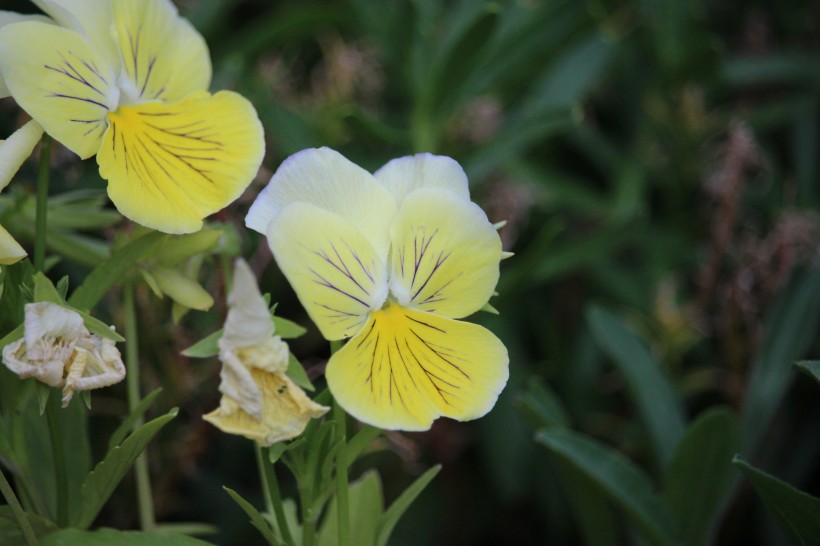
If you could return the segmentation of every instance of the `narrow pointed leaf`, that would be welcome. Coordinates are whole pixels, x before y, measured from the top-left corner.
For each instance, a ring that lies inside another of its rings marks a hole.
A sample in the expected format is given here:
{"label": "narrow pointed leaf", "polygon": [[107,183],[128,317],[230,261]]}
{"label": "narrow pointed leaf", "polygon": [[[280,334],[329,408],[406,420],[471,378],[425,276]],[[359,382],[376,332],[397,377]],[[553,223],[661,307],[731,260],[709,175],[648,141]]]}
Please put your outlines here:
{"label": "narrow pointed leaf", "polygon": [[84,529],[90,526],[121,480],[147,445],[162,428],[177,415],[177,410],[173,409],[167,414],[157,418],[145,424],[133,433],[118,446],[109,451],[105,458],[87,475],[82,487],[80,500],[75,511],[72,515],[71,522],[72,526]]}
{"label": "narrow pointed leaf", "polygon": [[134,264],[157,248],[160,243],[166,235],[158,232],[152,232],[129,243],[117,251],[108,259],[102,263],[89,274],[79,288],[74,292],[69,300],[69,304],[79,309],[90,310],[108,291],[111,286],[117,283],[130,271]]}
{"label": "narrow pointed leaf", "polygon": [[683,413],[676,394],[664,372],[637,336],[622,325],[615,315],[598,307],[591,307],[587,313],[587,322],[596,341],[614,362],[628,383],[630,394],[652,441],[652,447],[661,468],[665,468],[670,462],[673,452],[684,432],[685,424]]}
{"label": "narrow pointed leaf", "polygon": [[123,421],[111,435],[108,448],[111,450],[122,443],[133,427],[135,422],[140,419],[162,391],[162,388],[157,388],[143,398],[130,414]]}
{"label": "narrow pointed leaf", "polygon": [[536,442],[546,446],[550,453],[571,465],[591,479],[616,507],[621,509],[652,544],[663,546],[676,544],[674,524],[668,507],[661,497],[653,491],[653,487],[646,474],[617,451],[596,441],[567,430],[549,429],[540,431],[536,435]]}
{"label": "narrow pointed leaf", "polygon": [[438,473],[441,469],[441,465],[437,465],[429,469],[412,483],[391,505],[383,514],[379,523],[379,531],[376,543],[377,546],[386,546],[394,528],[402,516],[409,507]]}
{"label": "narrow pointed leaf", "polygon": [[752,466],[740,457],[736,455],[734,462],[746,475],[763,501],[769,513],[776,521],[788,538],[791,544],[805,546],[815,546],[820,545],[820,499],[803,492],[784,482]]}
{"label": "narrow pointed leaf", "polygon": [[280,544],[275,537],[270,527],[264,518],[255,507],[233,490],[227,487],[222,487],[249,517],[253,526],[258,529],[268,543],[273,546],[277,546]]}
{"label": "narrow pointed leaf", "polygon": [[741,440],[739,425],[732,412],[725,408],[718,408],[706,412],[689,427],[675,452],[667,474],[665,485],[665,497],[679,521],[683,544],[690,546],[710,544],[709,538],[713,536],[721,515],[719,509],[730,489],[734,472],[731,462],[733,454],[740,450]]}
{"label": "narrow pointed leaf", "polygon": [[820,360],[808,360],[797,362],[795,365],[800,371],[806,374],[815,379],[820,384]]}

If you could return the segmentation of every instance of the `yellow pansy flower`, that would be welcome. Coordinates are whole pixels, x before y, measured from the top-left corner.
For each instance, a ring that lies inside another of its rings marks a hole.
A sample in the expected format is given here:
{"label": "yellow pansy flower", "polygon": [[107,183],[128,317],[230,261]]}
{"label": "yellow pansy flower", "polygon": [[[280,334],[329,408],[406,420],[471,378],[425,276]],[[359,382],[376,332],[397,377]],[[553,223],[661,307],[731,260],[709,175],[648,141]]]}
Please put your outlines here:
{"label": "yellow pansy flower", "polygon": [[9,16],[0,17],[0,94],[5,89],[45,131],[83,159],[96,155],[101,176],[108,181],[108,195],[121,213],[140,224],[169,233],[186,233],[200,230],[203,219],[236,199],[255,176],[264,152],[263,130],[252,105],[240,95],[226,90],[210,94],[211,65],[206,43],[189,22],[180,17],[170,0],[34,0],[52,21],[28,19],[9,22]]}
{"label": "yellow pansy flower", "polygon": [[220,390],[222,394],[219,408],[202,417],[224,431],[249,438],[264,446],[293,438],[301,434],[310,419],[324,415],[329,409],[310,400],[302,390],[285,375],[289,362],[289,350],[287,345],[275,332],[274,323],[249,267],[243,260],[236,260],[232,290],[228,300],[229,308],[223,335],[219,340],[219,358],[222,363]]}
{"label": "yellow pansy flower", "polygon": [[303,150],[285,161],[251,207],[245,224],[266,235],[277,262],[326,340],[350,339],[329,361],[325,372],[329,387],[344,409],[360,420],[385,429],[426,430],[439,415],[467,421],[485,415],[493,406],[508,377],[508,354],[502,342],[484,327],[456,320],[480,310],[492,295],[499,276],[499,263],[503,256],[500,238],[482,210],[470,200],[466,175],[455,160],[425,153],[393,160],[372,175],[330,148]]}
{"label": "yellow pansy flower", "polygon": [[125,377],[126,370],[114,341],[89,332],[79,313],[51,302],[28,303],[24,309],[24,337],[5,346],[2,352],[3,363],[21,378],[33,377],[50,386],[63,389],[62,406],[66,407],[76,391],[88,390],[116,384]]}

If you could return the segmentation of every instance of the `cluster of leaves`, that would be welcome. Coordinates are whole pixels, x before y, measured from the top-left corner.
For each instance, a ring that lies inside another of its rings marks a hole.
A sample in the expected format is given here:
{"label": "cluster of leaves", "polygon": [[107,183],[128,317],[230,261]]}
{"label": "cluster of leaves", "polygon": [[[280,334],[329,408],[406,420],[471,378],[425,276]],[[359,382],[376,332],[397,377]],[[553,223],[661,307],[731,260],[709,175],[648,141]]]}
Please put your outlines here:
{"label": "cluster of leaves", "polygon": [[[212,47],[216,88],[234,87],[254,102],[268,135],[267,169],[274,170],[285,156],[307,147],[329,145],[363,166],[375,168],[391,158],[421,150],[451,155],[465,166],[476,194],[494,221],[506,219],[505,248],[517,255],[504,263],[495,317],[479,318],[505,341],[511,354],[511,381],[488,418],[468,426],[439,423],[430,434],[392,437],[389,450],[364,456],[381,471],[387,499],[397,486],[396,470],[417,469],[429,460],[450,462],[396,528],[390,544],[588,543],[778,544],[784,540],[747,485],[752,483],[788,536],[815,536],[817,501],[756,470],[758,466],[807,490],[817,478],[816,390],[796,381],[792,363],[817,350],[819,284],[816,264],[818,147],[819,137],[816,31],[809,26],[810,1],[766,5],[744,0],[723,5],[671,0],[532,1],[418,0],[413,2],[212,0],[179,3]],[[262,501],[255,475],[234,462],[253,453],[190,423],[216,402],[216,366],[191,367],[175,353],[219,324],[218,313],[187,315],[175,341],[168,333],[165,304],[143,297],[147,331],[141,340],[148,384],[161,383],[191,422],[176,419],[157,454],[165,468],[181,467],[178,437],[188,439],[186,454],[200,466],[188,485],[194,493],[236,483],[247,513],[270,542],[274,527],[252,507]],[[162,294],[164,273],[169,267],[193,279],[199,265],[159,263],[144,237],[112,245],[104,235],[118,219],[102,203],[95,166],[73,163],[59,177],[49,208],[49,249],[63,261],[49,264],[52,277],[82,278],[104,258],[145,243],[144,256],[116,274],[143,279]],[[167,500],[166,516],[219,522],[217,542],[253,544],[229,498],[192,494]],[[385,510],[375,475],[365,473],[351,491],[351,512],[368,543],[375,544],[396,501]],[[16,184],[0,197],[0,223],[30,243],[34,199]],[[281,454],[297,478],[282,480],[283,494],[298,493],[299,483],[310,483],[316,499],[327,493],[326,476],[303,447]],[[307,324],[280,274],[270,265],[262,280],[286,316]],[[24,294],[7,291],[0,302],[0,336],[19,325]],[[265,246],[226,227],[224,254],[244,253],[264,262]],[[292,346],[308,365],[326,355],[319,336],[312,330]],[[87,309],[110,289],[90,274],[72,305]],[[4,268],[5,286],[29,283],[22,268]],[[223,218],[240,225],[244,203]],[[333,519],[327,516],[316,531],[322,541]],[[114,506],[131,506],[132,498],[114,495]],[[313,428],[331,446],[335,432]],[[213,294],[218,273],[203,281]]]}

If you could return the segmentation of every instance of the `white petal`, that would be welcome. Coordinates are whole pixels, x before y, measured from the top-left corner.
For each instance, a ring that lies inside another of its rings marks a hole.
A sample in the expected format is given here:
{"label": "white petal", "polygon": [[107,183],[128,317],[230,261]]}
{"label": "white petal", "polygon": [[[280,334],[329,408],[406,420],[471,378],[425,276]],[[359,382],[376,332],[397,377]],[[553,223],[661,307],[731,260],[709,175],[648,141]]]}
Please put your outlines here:
{"label": "white petal", "polygon": [[267,306],[258,288],[256,280],[248,264],[242,258],[235,261],[233,281],[233,286],[228,298],[229,309],[225,324],[224,333],[220,341],[220,347],[227,349],[234,349],[262,344],[272,338],[274,334],[274,326]]}
{"label": "white petal", "polygon": [[448,157],[435,155],[427,153],[422,153],[414,156],[401,157],[390,161],[377,171],[374,176],[392,193],[399,205],[408,193],[421,188],[436,188],[449,190],[466,199],[470,197],[467,177],[462,168],[456,161]]}
{"label": "white petal", "polygon": [[347,220],[366,237],[382,260],[386,259],[389,244],[388,227],[396,211],[395,200],[372,175],[337,152],[328,148],[303,150],[286,159],[254,202],[246,218],[246,226],[266,235],[270,221],[289,204],[303,202],[337,214]]}
{"label": "white petal", "polygon": [[25,161],[31,154],[34,148],[42,136],[43,132],[43,128],[34,120],[30,121],[18,129],[7,140],[0,140],[0,192],[6,187]]}

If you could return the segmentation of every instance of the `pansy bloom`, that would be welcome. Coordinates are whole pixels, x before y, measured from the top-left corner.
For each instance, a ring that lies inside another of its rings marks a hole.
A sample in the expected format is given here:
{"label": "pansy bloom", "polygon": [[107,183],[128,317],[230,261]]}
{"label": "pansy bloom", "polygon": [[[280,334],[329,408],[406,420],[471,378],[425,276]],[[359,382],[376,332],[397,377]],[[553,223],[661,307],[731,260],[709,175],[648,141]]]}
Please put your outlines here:
{"label": "pansy bloom", "polygon": [[2,353],[3,364],[21,378],[33,377],[50,386],[62,389],[62,405],[67,407],[75,392],[108,386],[123,380],[126,370],[114,341],[89,332],[80,314],[75,311],[50,302],[27,303],[24,309],[24,337],[5,346]]}
{"label": "pansy bloom", "polygon": [[502,251],[500,238],[482,210],[470,200],[466,175],[454,159],[426,154],[394,159],[372,175],[330,148],[305,150],[286,160],[254,203],[246,219],[246,225],[266,235],[277,262],[326,340],[350,339],[329,361],[325,372],[329,387],[343,408],[360,420],[385,429],[426,430],[439,415],[464,420],[482,417],[493,406],[508,377],[508,353],[500,340],[485,328],[457,320],[484,308],[497,284]]}
{"label": "pansy bloom", "polygon": [[190,23],[180,17],[170,0],[34,0],[51,19],[0,12],[0,96],[10,95],[47,133],[84,159],[96,155],[101,176],[108,181],[108,195],[121,213],[140,224],[169,233],[185,233],[200,230],[203,219],[236,199],[255,176],[264,152],[263,130],[252,105],[238,94],[224,90],[210,95],[211,64],[206,44]]}
{"label": "pansy bloom", "polygon": [[275,332],[274,323],[249,267],[243,260],[237,260],[234,271],[233,288],[228,300],[229,308],[223,335],[219,340],[219,358],[222,363],[220,390],[222,395],[219,407],[203,418],[226,432],[244,436],[264,446],[296,437],[302,432],[310,419],[324,415],[329,409],[310,400],[301,388],[285,375],[289,362],[289,350],[287,345]]}

